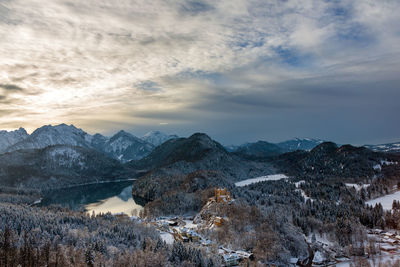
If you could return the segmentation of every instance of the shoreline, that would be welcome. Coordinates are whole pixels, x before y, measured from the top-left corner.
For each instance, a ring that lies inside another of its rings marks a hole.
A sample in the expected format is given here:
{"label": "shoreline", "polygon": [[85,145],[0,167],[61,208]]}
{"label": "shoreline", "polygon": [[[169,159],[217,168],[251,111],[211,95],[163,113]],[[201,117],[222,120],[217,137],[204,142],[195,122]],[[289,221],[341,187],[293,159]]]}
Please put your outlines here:
{"label": "shoreline", "polygon": [[109,183],[123,182],[134,181],[138,179],[136,178],[132,178],[128,179],[110,180],[91,182],[84,183],[69,185],[59,187],[55,187],[50,189],[44,189],[41,191],[48,191],[64,189],[76,187],[90,185],[100,184]]}

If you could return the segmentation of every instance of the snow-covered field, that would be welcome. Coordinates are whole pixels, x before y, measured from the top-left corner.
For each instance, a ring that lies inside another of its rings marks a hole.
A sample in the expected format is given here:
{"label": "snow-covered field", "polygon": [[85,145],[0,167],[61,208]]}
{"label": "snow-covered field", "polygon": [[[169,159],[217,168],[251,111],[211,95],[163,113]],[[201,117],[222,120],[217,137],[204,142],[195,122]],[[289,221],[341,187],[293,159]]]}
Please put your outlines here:
{"label": "snow-covered field", "polygon": [[249,185],[255,183],[266,181],[274,181],[288,178],[286,175],[282,174],[273,174],[275,175],[270,175],[258,177],[250,179],[247,179],[236,183],[234,184],[238,187],[241,187]]}
{"label": "snow-covered field", "polygon": [[394,192],[396,193],[386,195],[382,197],[377,198],[372,200],[367,201],[366,204],[374,206],[378,203],[381,203],[383,207],[384,210],[391,210],[393,201],[394,200],[400,201],[400,191]]}
{"label": "snow-covered field", "polygon": [[160,235],[161,239],[167,243],[168,244],[173,244],[174,242],[174,238],[172,234],[165,232],[161,232]]}

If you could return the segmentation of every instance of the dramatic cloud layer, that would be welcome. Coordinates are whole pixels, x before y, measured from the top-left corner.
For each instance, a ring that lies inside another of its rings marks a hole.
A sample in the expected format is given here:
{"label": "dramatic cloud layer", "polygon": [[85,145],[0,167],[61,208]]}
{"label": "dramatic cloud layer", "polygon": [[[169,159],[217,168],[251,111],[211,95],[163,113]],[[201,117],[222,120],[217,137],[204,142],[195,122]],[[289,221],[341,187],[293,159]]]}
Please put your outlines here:
{"label": "dramatic cloud layer", "polygon": [[392,141],[399,137],[400,85],[400,2],[395,0],[303,1],[286,1],[238,0],[216,1],[194,0],[185,1],[103,0],[5,0],[0,2],[0,123],[3,128],[25,127],[32,129],[43,124],[64,122],[73,123],[86,129],[108,133],[118,128],[124,128],[138,134],[156,128],[185,135],[195,131],[206,131],[225,144],[260,139],[275,141],[296,136],[309,136],[335,140],[339,142],[368,143]]}

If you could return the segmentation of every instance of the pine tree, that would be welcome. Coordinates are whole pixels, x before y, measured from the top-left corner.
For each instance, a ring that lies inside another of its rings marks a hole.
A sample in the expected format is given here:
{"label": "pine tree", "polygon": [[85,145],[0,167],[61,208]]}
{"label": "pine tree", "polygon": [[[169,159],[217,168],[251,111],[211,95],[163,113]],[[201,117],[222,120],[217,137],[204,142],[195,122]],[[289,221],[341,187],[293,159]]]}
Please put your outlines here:
{"label": "pine tree", "polygon": [[93,250],[89,245],[85,252],[85,263],[86,263],[88,267],[94,267],[95,261],[95,256]]}

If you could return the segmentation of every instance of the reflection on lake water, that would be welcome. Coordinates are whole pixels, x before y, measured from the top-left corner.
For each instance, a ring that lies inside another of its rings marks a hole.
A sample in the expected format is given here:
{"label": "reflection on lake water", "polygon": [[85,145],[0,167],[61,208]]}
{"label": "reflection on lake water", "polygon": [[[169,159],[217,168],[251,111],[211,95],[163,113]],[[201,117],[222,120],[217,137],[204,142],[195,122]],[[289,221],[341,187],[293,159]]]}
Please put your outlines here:
{"label": "reflection on lake water", "polygon": [[146,202],[142,199],[132,197],[132,181],[128,181],[124,182],[118,182],[78,186],[64,189],[53,190],[46,193],[41,205],[45,206],[55,204],[70,208],[74,210],[84,210],[92,214],[93,211],[96,214],[110,212],[114,214],[119,213],[124,213],[130,216],[134,215],[137,216]]}

